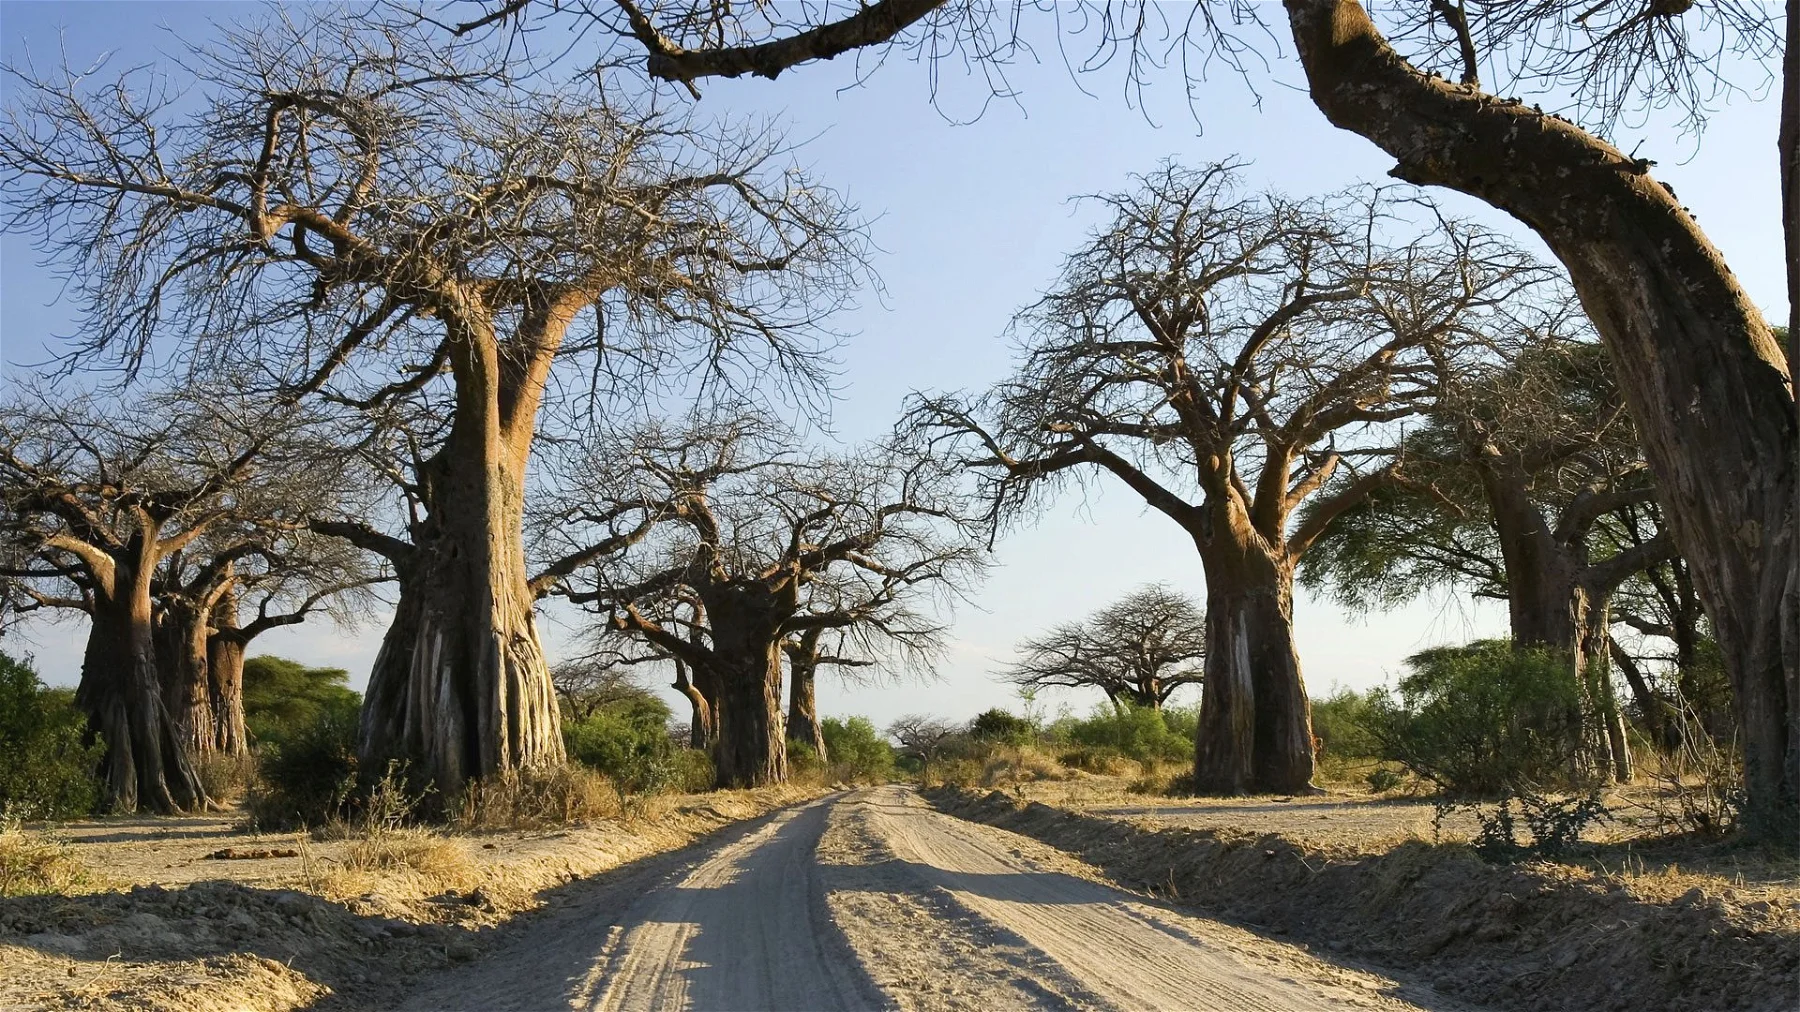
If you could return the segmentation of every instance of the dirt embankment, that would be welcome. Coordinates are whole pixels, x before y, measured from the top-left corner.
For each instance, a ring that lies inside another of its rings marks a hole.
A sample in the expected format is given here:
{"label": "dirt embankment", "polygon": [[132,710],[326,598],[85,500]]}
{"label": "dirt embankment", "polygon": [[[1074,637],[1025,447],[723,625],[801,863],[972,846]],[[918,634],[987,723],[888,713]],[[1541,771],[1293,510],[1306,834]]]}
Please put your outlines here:
{"label": "dirt embankment", "polygon": [[[561,830],[447,835],[405,834],[371,843],[367,838],[330,841],[245,836],[216,820],[180,828],[146,819],[76,828],[68,849],[96,875],[106,892],[0,898],[0,1010],[54,1008],[191,1011],[290,1010],[336,994],[374,999],[394,992],[406,978],[473,959],[487,947],[495,929],[518,914],[555,901],[555,887],[673,850],[724,827],[821,793],[813,788],[785,787],[654,800],[652,810],[628,823],[607,820]],[[226,849],[270,853],[256,858],[208,857]]]}
{"label": "dirt embankment", "polygon": [[1789,904],[1694,888],[1671,900],[1648,895],[1622,878],[1562,864],[1485,864],[1463,846],[1407,842],[1379,853],[1298,843],[1283,835],[1145,825],[1019,801],[999,791],[987,795],[947,788],[929,792],[933,803],[948,813],[1021,833],[1078,856],[1119,882],[1324,949],[1431,979],[1439,992],[1480,1005],[1512,1009],[1680,1010],[1789,1012],[1800,1004],[1800,910]]}

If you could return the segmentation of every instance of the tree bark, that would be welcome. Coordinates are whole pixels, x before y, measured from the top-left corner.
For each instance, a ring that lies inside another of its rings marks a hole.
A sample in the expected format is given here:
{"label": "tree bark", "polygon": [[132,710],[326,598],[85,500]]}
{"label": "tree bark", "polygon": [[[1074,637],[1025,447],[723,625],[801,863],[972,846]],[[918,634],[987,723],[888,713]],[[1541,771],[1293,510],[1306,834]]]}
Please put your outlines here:
{"label": "tree bark", "polygon": [[243,755],[248,753],[248,739],[243,706],[243,667],[246,643],[237,633],[238,627],[237,615],[238,599],[235,591],[227,590],[213,606],[211,623],[212,631],[207,640],[207,673],[214,724],[214,746],[218,751],[232,755]]}
{"label": "tree bark", "polygon": [[419,475],[429,513],[416,527],[404,562],[395,620],[377,657],[361,719],[359,755],[371,772],[391,760],[404,761],[448,800],[469,780],[509,770],[559,765],[565,760],[555,691],[536,630],[523,543],[525,482],[538,405],[556,347],[574,308],[547,303],[529,306],[519,332],[502,348],[489,321],[468,305],[446,315],[456,400],[450,434]]}
{"label": "tree bark", "polygon": [[786,651],[788,656],[789,698],[785,734],[786,739],[805,742],[812,747],[821,763],[830,762],[817,713],[815,691],[817,667],[816,658],[804,656],[803,650],[790,649]]}
{"label": "tree bark", "polygon": [[713,700],[716,696],[716,687],[710,696],[701,683],[715,681],[704,675],[701,669],[693,669],[690,676],[690,666],[680,659],[674,659],[676,679],[672,686],[688,700],[691,708],[690,737],[690,747],[699,750],[711,750],[715,739],[714,714]]}
{"label": "tree bark", "polygon": [[1217,519],[1196,537],[1204,565],[1208,589],[1205,673],[1196,748],[1195,789],[1202,794],[1309,793],[1314,767],[1309,703],[1292,634],[1292,563],[1284,557],[1273,558],[1256,544],[1246,518],[1232,516],[1226,509],[1211,508],[1206,516]]}
{"label": "tree bark", "polygon": [[1314,101],[1334,124],[1365,136],[1398,160],[1393,175],[1412,183],[1457,188],[1515,216],[1539,234],[1568,269],[1584,307],[1609,351],[1636,420],[1681,552],[1689,560],[1727,662],[1743,734],[1749,828],[1763,837],[1789,843],[1800,836],[1800,696],[1785,635],[1800,634],[1791,590],[1800,435],[1785,353],[1722,259],[1669,189],[1648,175],[1648,166],[1563,120],[1416,71],[1390,47],[1356,0],[1284,0]]}
{"label": "tree bark", "polygon": [[88,715],[90,731],[99,735],[107,748],[103,768],[107,809],[118,814],[146,809],[163,814],[204,808],[207,799],[161,689],[155,651],[146,549],[137,545],[138,560],[116,560],[108,587],[96,591],[76,704]]}
{"label": "tree bark", "polygon": [[215,715],[210,690],[207,640],[208,617],[197,610],[186,597],[175,595],[164,601],[154,620],[155,653],[165,704],[180,740],[191,755],[196,757],[212,753],[215,748]]}
{"label": "tree bark", "polygon": [[720,673],[720,693],[715,714],[717,736],[713,750],[718,786],[725,788],[749,788],[784,782],[787,777],[787,751],[781,711],[781,665],[778,645],[771,640],[762,652],[728,656]]}

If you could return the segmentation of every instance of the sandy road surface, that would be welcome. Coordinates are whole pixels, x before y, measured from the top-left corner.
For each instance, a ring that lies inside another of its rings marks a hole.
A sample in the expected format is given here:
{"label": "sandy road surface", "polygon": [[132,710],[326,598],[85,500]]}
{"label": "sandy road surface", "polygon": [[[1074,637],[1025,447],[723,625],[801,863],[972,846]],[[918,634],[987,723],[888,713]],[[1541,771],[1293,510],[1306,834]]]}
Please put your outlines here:
{"label": "sandy road surface", "polygon": [[1085,867],[1026,838],[937,813],[906,788],[885,787],[832,797],[784,811],[658,868],[602,882],[521,928],[489,957],[436,978],[405,1006],[412,1009],[551,1009],[638,1010],[868,1009],[1213,1009],[1252,1012],[1325,1009],[1413,1009],[1392,981],[1325,963],[1292,946],[1179,912],[1097,881]]}

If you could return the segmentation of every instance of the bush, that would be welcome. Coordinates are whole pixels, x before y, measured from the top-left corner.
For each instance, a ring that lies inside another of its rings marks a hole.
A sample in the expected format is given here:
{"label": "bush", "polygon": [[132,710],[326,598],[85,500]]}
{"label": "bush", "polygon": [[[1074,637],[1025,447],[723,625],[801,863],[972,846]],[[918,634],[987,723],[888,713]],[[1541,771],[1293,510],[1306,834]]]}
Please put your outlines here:
{"label": "bush", "polygon": [[1168,714],[1152,708],[1127,705],[1122,707],[1100,706],[1086,719],[1064,718],[1051,727],[1053,734],[1059,739],[1080,747],[1075,752],[1096,756],[1115,755],[1146,763],[1164,761],[1183,761],[1191,758],[1194,746],[1192,737],[1183,735],[1170,726],[1172,722],[1185,728],[1190,723],[1187,711],[1172,711]]}
{"label": "bush", "polygon": [[1032,743],[1035,737],[1035,729],[1030,722],[1001,708],[993,708],[978,715],[970,722],[969,733],[974,740],[990,744],[1017,747]]}
{"label": "bush", "polygon": [[1378,744],[1379,758],[1399,763],[1451,796],[1493,796],[1573,783],[1575,733],[1579,719],[1576,689],[1568,660],[1546,650],[1516,650],[1505,641],[1481,641],[1467,646],[1427,650],[1408,659],[1409,673],[1399,681],[1397,697],[1381,689],[1371,695],[1364,725]]}
{"label": "bush", "polygon": [[1373,692],[1360,693],[1344,687],[1326,698],[1312,700],[1311,707],[1313,732],[1321,759],[1364,760],[1380,757],[1380,745],[1369,728]]}
{"label": "bush", "polygon": [[269,655],[261,655],[245,660],[243,671],[243,700],[246,726],[252,738],[259,746],[279,743],[293,733],[315,728],[326,719],[354,727],[358,719],[361,701],[361,695],[346,687],[348,673],[341,669],[308,667],[298,662]]}
{"label": "bush", "polygon": [[284,829],[299,826],[319,826],[348,817],[357,790],[358,768],[356,752],[357,716],[331,707],[317,710],[309,724],[283,726],[279,735],[264,743],[259,750],[256,775],[245,800],[253,822],[261,828]]}
{"label": "bush", "polygon": [[44,688],[29,664],[0,652],[0,813],[17,820],[64,819],[92,814],[102,797],[102,786],[96,775],[105,752],[98,735],[86,742],[86,717],[75,705],[71,690]]}
{"label": "bush", "polygon": [[790,781],[806,783],[822,783],[825,775],[825,768],[813,746],[808,742],[790,737],[786,742],[788,773]]}
{"label": "bush", "polygon": [[683,747],[675,750],[673,764],[674,770],[673,789],[682,793],[696,793],[711,790],[717,782],[716,770],[711,757],[706,751]]}
{"label": "bush", "polygon": [[882,737],[867,717],[853,717],[841,720],[827,717],[820,724],[831,766],[833,781],[878,783],[891,779],[895,771],[895,753],[891,744]]}
{"label": "bush", "polygon": [[621,797],[661,793],[674,787],[679,780],[676,754],[681,751],[667,733],[670,710],[658,697],[647,694],[629,696],[599,707],[583,719],[564,721],[563,732],[566,750],[571,759],[600,772],[611,781]]}

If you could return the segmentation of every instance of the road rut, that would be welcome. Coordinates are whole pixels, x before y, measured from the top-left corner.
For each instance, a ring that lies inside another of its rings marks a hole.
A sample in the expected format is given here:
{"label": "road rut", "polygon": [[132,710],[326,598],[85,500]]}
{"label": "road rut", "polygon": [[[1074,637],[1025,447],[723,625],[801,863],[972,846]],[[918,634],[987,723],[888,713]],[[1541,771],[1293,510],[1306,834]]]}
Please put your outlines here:
{"label": "road rut", "polygon": [[592,883],[590,891],[516,929],[510,942],[485,958],[438,977],[404,1006],[410,1009],[579,1009],[599,1012],[896,1008],[904,1010],[1207,1009],[1277,1012],[1323,1009],[1418,1009],[1397,997],[1393,981],[1319,960],[1296,947],[1183,913],[1096,880],[1091,870],[1032,840],[937,813],[907,788],[883,786],[789,808],[652,873]]}

